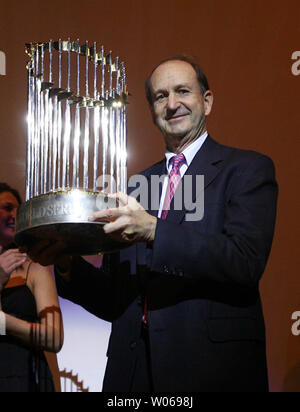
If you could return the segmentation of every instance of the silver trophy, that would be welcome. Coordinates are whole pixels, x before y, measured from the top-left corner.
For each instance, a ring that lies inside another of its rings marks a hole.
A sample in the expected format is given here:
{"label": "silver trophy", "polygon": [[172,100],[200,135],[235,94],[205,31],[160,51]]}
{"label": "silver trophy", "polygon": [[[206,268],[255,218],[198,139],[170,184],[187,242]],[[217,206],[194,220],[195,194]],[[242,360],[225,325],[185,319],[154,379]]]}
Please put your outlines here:
{"label": "silver trophy", "polygon": [[113,62],[112,53],[105,54],[103,46],[98,51],[96,43],[80,45],[79,39],[74,42],[70,40],[44,43],[31,43],[26,45],[26,51],[30,59],[27,65],[28,75],[28,105],[26,155],[26,202],[20,206],[17,214],[16,243],[21,246],[44,239],[65,241],[67,253],[86,255],[114,251],[122,246],[103,233],[103,222],[89,222],[88,218],[93,212],[116,206],[115,200],[108,195],[117,191],[126,192],[127,173],[126,128],[126,117],[127,91],[125,66],[116,58]]}

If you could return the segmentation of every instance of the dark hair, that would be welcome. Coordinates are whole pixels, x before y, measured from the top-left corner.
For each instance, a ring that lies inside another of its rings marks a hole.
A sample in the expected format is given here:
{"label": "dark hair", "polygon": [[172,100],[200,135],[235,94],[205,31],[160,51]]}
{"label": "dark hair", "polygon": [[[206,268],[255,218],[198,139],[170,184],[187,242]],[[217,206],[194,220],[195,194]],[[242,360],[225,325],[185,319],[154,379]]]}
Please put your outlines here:
{"label": "dark hair", "polygon": [[185,62],[191,65],[195,71],[196,73],[197,79],[200,86],[201,93],[204,94],[209,88],[208,80],[207,80],[206,76],[201,68],[195,61],[193,57],[185,55],[175,55],[177,56],[170,57],[163,60],[157,65],[155,67],[147,78],[145,84],[146,97],[151,107],[153,102],[152,100],[151,87],[151,77],[155,70],[161,65],[167,62],[171,61],[175,61],[177,60]]}
{"label": "dark hair", "polygon": [[0,195],[1,193],[5,193],[7,192],[12,194],[17,200],[20,205],[22,202],[22,201],[21,197],[19,193],[16,189],[11,188],[8,184],[4,183],[0,183]]}

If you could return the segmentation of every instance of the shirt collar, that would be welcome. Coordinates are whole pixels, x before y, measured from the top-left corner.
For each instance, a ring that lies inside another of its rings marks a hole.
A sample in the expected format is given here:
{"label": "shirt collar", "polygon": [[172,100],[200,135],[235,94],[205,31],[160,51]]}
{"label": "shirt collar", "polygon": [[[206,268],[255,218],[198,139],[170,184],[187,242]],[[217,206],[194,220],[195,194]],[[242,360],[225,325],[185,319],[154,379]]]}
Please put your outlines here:
{"label": "shirt collar", "polygon": [[[185,149],[184,149],[182,153],[184,154],[186,161],[187,168],[188,167],[189,167],[197,152],[200,150],[208,135],[208,131],[205,131],[201,136],[192,143]],[[176,156],[176,154],[168,151],[167,150],[165,154],[166,160],[166,164],[168,172],[171,167],[171,165],[170,161],[172,157]]]}

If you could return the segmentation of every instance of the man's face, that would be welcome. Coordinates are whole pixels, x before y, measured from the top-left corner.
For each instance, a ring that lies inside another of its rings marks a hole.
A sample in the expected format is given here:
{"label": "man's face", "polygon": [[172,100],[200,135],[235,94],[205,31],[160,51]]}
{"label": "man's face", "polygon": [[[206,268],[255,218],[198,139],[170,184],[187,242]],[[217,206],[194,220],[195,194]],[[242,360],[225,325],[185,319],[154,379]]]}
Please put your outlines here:
{"label": "man's face", "polygon": [[190,143],[202,134],[205,130],[205,118],[210,112],[212,104],[212,93],[209,91],[202,95],[195,71],[189,63],[183,61],[175,60],[161,64],[153,73],[151,77],[151,87],[153,104],[152,109],[153,118],[155,123],[164,135],[168,146],[174,140],[181,140],[185,146]]}
{"label": "man's face", "polygon": [[18,207],[18,202],[16,198],[9,192],[4,192],[0,194],[0,240],[6,243],[12,242],[14,238],[15,232],[15,227],[16,211]]}

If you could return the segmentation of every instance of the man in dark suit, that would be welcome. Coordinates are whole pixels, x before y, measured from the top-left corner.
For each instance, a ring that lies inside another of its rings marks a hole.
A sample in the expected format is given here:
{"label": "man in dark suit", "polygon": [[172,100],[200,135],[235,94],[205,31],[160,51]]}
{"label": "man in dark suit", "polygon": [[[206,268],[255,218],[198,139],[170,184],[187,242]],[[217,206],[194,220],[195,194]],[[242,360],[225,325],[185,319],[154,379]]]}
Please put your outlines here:
{"label": "man in dark suit", "polygon": [[[153,176],[169,175],[162,184],[158,210],[147,210],[134,198],[121,193],[116,195],[120,204],[118,208],[97,212],[92,219],[106,219],[110,221],[104,228],[106,232],[119,241],[127,243],[128,247],[118,253],[105,256],[102,269],[98,270],[78,257],[58,259],[58,247],[41,252],[42,246],[30,254],[45,265],[56,261],[56,278],[60,295],[79,304],[97,316],[112,322],[112,328],[107,355],[108,359],[103,390],[121,392],[169,392],[268,391],[265,340],[265,328],[259,292],[259,281],[264,271],[271,248],[276,211],[277,189],[272,160],[256,152],[236,149],[218,144],[207,134],[205,120],[212,108],[213,97],[204,74],[198,66],[185,57],[176,57],[163,62],[154,69],[146,83],[147,95],[154,121],[163,134],[166,144],[166,158],[142,173],[149,185],[149,193],[156,193],[158,189],[153,187]],[[182,195],[188,190],[191,205],[204,204],[204,209],[197,219],[185,201],[181,209],[175,208],[174,193],[181,178]],[[197,176],[204,176],[204,194],[199,190]],[[191,176],[192,185],[186,183],[186,176]]]}

